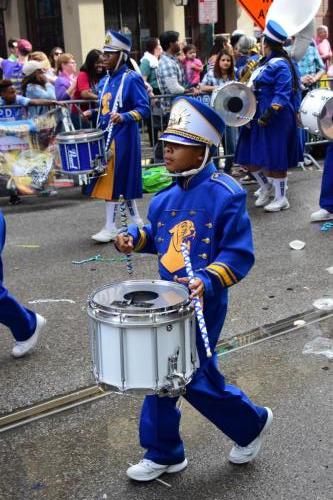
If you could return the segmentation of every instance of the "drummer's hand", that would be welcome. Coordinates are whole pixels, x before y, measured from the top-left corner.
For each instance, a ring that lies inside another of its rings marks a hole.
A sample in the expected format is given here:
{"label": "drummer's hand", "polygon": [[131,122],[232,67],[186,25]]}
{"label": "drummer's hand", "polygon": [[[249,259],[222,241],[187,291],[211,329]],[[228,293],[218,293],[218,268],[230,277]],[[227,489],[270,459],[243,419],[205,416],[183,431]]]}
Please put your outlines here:
{"label": "drummer's hand", "polygon": [[89,120],[92,118],[92,112],[91,110],[87,110],[82,112],[83,116]]}
{"label": "drummer's hand", "polygon": [[132,252],[134,247],[133,244],[133,237],[129,235],[125,236],[124,234],[118,234],[115,241],[115,245],[118,250],[123,253],[128,254]]}
{"label": "drummer's hand", "polygon": [[[188,286],[189,289],[191,293],[190,294],[190,298],[192,299],[196,297],[198,297],[202,304],[202,299],[204,292],[204,286],[203,281],[199,278],[194,278],[194,279]],[[183,277],[185,278],[175,278],[175,282],[176,281],[180,283],[187,284],[189,283],[189,278]]]}
{"label": "drummer's hand", "polygon": [[120,113],[116,113],[112,112],[111,115],[111,122],[114,123],[121,123],[123,122],[123,118],[121,114]]}

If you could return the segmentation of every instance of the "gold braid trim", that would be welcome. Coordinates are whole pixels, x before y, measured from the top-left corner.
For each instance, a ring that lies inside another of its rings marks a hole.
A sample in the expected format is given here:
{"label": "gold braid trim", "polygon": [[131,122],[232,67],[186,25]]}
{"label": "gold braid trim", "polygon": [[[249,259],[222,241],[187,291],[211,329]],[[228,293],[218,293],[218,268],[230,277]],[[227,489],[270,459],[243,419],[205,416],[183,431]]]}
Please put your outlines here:
{"label": "gold braid trim", "polygon": [[129,113],[133,118],[136,121],[141,121],[142,118],[139,112],[134,110],[133,111],[129,111]]}
{"label": "gold braid trim", "polygon": [[235,275],[230,268],[226,264],[218,262],[214,262],[207,267],[207,271],[211,271],[218,274],[219,276],[223,281],[225,285],[223,286],[230,286],[237,283],[238,281],[237,277]]}
{"label": "gold braid trim", "polygon": [[139,228],[140,237],[138,242],[135,246],[133,251],[138,252],[142,250],[145,246],[147,242],[147,236],[145,231],[140,229]]}
{"label": "gold braid trim", "polygon": [[222,287],[226,287],[226,284],[224,282],[222,277],[217,272],[210,268],[206,268],[207,271],[212,274],[218,278],[222,286]]}
{"label": "gold braid trim", "polygon": [[213,143],[211,141],[204,137],[196,134],[173,128],[168,128],[162,133],[177,135],[181,137],[192,139],[209,145],[210,147]]}

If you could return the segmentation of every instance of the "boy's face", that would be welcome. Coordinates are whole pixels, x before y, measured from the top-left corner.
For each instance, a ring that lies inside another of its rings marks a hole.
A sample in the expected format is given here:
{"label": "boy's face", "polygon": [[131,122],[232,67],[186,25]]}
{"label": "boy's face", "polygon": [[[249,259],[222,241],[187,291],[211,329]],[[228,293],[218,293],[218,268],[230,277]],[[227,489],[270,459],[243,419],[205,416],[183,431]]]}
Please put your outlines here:
{"label": "boy's face", "polygon": [[183,145],[170,142],[164,141],[164,157],[167,170],[171,173],[178,173],[200,167],[203,161],[205,152],[205,146],[197,146]]}
{"label": "boy's face", "polygon": [[118,62],[118,60],[120,56],[120,52],[104,52],[103,56],[105,68],[110,71],[112,72],[116,66]]}
{"label": "boy's face", "polygon": [[11,86],[8,87],[2,90],[2,91],[0,94],[0,96],[4,99],[6,103],[15,103],[16,95],[16,91],[15,87],[11,85]]}

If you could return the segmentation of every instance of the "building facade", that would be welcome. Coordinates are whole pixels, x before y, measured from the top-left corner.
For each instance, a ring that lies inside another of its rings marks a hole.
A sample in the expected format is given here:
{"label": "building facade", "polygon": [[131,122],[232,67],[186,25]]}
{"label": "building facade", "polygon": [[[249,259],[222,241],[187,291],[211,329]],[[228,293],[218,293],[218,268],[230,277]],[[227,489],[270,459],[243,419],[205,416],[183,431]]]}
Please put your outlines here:
{"label": "building facade", "polygon": [[[0,3],[0,56],[6,57],[6,40],[11,37],[26,38],[31,41],[35,50],[42,50],[47,53],[55,46],[60,46],[72,53],[80,63],[90,49],[102,47],[105,30],[110,27],[123,32],[131,37],[133,46],[132,56],[138,60],[144,50],[145,42],[148,38],[158,36],[162,31],[170,29],[179,31],[181,40],[195,44],[203,57],[208,54],[214,38],[217,34],[230,33],[238,27],[251,34],[253,30],[253,22],[239,6],[237,0],[217,0],[218,12],[217,24],[198,24],[198,0],[8,0]],[[316,20],[318,24],[327,24],[333,34],[333,0],[323,0],[321,8]]]}

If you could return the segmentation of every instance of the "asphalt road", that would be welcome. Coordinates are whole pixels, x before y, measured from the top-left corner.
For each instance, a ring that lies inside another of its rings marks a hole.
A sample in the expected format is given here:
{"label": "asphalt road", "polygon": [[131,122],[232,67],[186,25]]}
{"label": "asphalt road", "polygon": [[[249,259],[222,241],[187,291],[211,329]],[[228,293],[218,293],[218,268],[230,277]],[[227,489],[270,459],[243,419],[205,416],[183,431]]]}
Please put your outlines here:
{"label": "asphalt road", "polygon": [[[137,442],[137,420],[142,399],[112,395],[102,400],[0,435],[0,457],[1,463],[0,500],[26,500],[44,498],[54,500],[145,499],[164,498],[206,500],[222,499],[325,500],[330,499],[331,455],[332,444],[329,437],[331,414],[329,403],[331,364],[324,356],[303,354],[304,344],[321,336],[332,338],[333,322],[327,320],[317,325],[310,325],[291,334],[250,347],[222,358],[222,369],[231,381],[242,387],[257,403],[271,406],[275,414],[275,421],[262,453],[256,462],[244,468],[230,466],[225,458],[231,443],[184,402],[182,429],[190,465],[184,473],[164,478],[171,487],[158,484],[134,485],[123,475],[128,463],[138,460],[142,453]],[[21,206],[9,207],[3,198],[0,202],[8,227],[4,260],[6,285],[21,301],[47,318],[47,328],[36,351],[25,359],[15,360],[10,356],[12,341],[10,333],[2,326],[0,333],[0,414],[88,385],[92,382],[86,308],[87,296],[105,283],[127,278],[125,265],[118,261],[111,263],[94,262],[81,265],[72,265],[72,260],[84,259],[100,254],[107,258],[120,257],[112,245],[96,245],[89,237],[104,224],[104,203],[85,199],[77,189],[64,191],[52,199],[26,198]],[[276,214],[267,214],[253,207],[252,193],[255,188],[251,186],[248,204],[253,226],[256,251],[256,264],[247,279],[231,289],[229,313],[222,335],[226,338],[312,309],[314,300],[324,296],[333,296],[333,277],[326,269],[333,266],[333,230],[326,233],[320,231],[320,225],[308,222],[311,212],[317,208],[321,173],[314,171],[291,171],[289,186],[290,210]],[[150,256],[134,256],[135,278],[157,278],[155,257]],[[296,238],[307,243],[303,251],[292,251],[288,244]],[[139,203],[140,211],[145,214],[150,197],[146,196]]]}
{"label": "asphalt road", "polygon": [[[91,235],[102,227],[104,220],[104,202],[88,200],[77,190],[62,190],[58,197],[48,199],[27,197],[21,205],[14,207],[8,206],[5,199],[0,199],[7,222],[7,240],[4,256],[5,282],[10,291],[22,302],[45,316],[48,321],[46,331],[35,353],[25,359],[15,360],[10,356],[12,337],[3,326],[0,331],[0,376],[2,388],[0,396],[0,414],[92,383],[89,341],[87,330],[86,299],[91,293],[102,285],[116,280],[127,279],[126,266],[121,262],[106,263],[94,262],[76,266],[71,262],[100,254],[107,258],[118,258],[119,254],[112,245],[97,245],[90,239]],[[252,193],[256,187],[251,186],[248,202],[253,228],[256,251],[256,263],[249,275],[230,290],[230,307],[223,334],[226,338],[265,324],[274,322],[311,309],[313,301],[326,294],[333,296],[333,276],[325,270],[333,265],[333,230],[326,233],[320,232],[320,224],[309,224],[310,213],[317,207],[321,174],[316,171],[293,171],[290,176],[289,191],[291,209],[282,213],[268,214],[253,206]],[[136,255],[134,259],[135,278],[150,278],[157,277],[155,256]],[[289,242],[295,239],[303,240],[307,246],[301,251],[290,250]],[[150,197],[146,195],[139,205],[141,212],[145,215]]]}

